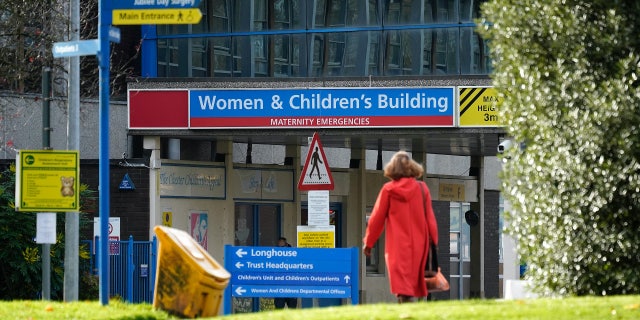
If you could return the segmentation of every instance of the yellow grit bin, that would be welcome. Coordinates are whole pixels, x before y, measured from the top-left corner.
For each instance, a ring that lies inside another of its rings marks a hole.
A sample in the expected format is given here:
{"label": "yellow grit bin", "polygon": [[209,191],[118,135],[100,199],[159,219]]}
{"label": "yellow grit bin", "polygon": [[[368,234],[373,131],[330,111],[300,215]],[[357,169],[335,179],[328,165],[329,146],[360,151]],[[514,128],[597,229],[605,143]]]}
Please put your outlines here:
{"label": "yellow grit bin", "polygon": [[188,318],[213,317],[218,315],[222,300],[224,290],[228,284],[231,274],[225,269],[185,231],[169,227],[159,225],[154,227],[154,231],[158,239],[158,259],[153,306],[179,316]]}

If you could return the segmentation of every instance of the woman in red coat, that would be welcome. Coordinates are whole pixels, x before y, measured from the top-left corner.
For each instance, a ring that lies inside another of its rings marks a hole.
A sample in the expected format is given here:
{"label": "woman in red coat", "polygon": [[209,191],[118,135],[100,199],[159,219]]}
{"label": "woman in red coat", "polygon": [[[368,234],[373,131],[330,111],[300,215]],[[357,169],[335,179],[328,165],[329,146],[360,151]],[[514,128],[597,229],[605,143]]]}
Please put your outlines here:
{"label": "woman in red coat", "polygon": [[416,179],[422,177],[424,170],[421,165],[412,159],[407,152],[401,151],[395,154],[384,169],[384,176],[392,180],[383,185],[379,193],[368,223],[364,240],[364,254],[369,256],[372,248],[386,226],[385,241],[385,256],[391,292],[397,296],[399,303],[410,302],[413,297],[423,298],[428,294],[424,279],[424,272],[427,254],[429,249],[428,238],[437,245],[438,241],[438,235],[437,224],[432,207],[430,193],[425,183]]}

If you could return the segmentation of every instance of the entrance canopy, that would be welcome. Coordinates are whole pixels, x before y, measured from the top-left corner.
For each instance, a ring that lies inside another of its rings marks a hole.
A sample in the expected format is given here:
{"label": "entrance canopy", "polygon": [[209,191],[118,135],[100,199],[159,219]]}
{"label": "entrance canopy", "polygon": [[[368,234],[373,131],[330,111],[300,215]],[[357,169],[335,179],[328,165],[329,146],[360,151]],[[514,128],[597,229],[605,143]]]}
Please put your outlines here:
{"label": "entrance canopy", "polygon": [[220,79],[199,82],[189,78],[182,81],[154,81],[130,83],[128,97],[129,135],[255,144],[307,146],[314,132],[318,132],[324,147],[392,151],[402,150],[435,154],[463,156],[495,156],[504,130],[500,125],[496,105],[498,97],[488,78],[448,79],[367,78],[363,79],[337,79],[333,81],[326,79],[256,79],[252,81],[232,81]]}
{"label": "entrance canopy", "polygon": [[411,152],[418,151],[433,154],[464,156],[495,156],[500,139],[505,134],[503,128],[403,128],[399,129],[387,128],[379,129],[331,129],[309,130],[291,129],[277,130],[233,129],[224,130],[220,129],[194,130],[130,130],[130,135],[142,135],[199,140],[222,141],[231,141],[237,143],[247,143],[273,145],[285,145],[290,144],[304,146],[308,146],[308,138],[313,136],[314,132],[318,131],[324,148],[358,148],[363,147],[368,150],[396,151],[403,150]]}

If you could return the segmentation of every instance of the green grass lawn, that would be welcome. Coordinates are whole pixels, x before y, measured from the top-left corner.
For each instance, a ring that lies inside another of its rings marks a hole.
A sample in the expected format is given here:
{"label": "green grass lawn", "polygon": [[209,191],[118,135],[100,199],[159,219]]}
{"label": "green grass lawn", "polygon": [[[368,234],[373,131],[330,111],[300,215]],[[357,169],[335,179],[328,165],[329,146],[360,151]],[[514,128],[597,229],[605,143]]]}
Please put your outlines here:
{"label": "green grass lawn", "polygon": [[[577,319],[581,320],[594,319],[640,319],[640,296],[616,296],[612,297],[591,297],[552,299],[510,300],[477,300],[422,302],[401,305],[395,304],[379,304],[288,310],[269,311],[249,314],[237,314],[217,318],[232,320],[266,319],[270,320],[299,319],[303,320],[352,319],[478,319],[486,320],[497,319]],[[177,319],[165,312],[154,310],[150,304],[127,304],[116,300],[103,307],[98,301],[68,303],[43,301],[13,301],[11,302],[0,302],[0,319],[20,319],[24,320],[55,319],[130,319],[134,320],[153,319]]]}

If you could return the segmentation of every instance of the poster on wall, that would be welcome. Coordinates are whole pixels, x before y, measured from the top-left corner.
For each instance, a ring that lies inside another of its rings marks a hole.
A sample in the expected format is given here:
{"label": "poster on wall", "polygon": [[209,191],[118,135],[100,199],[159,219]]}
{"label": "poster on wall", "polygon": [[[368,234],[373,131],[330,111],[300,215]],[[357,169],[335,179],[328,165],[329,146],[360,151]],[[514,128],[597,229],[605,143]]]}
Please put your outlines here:
{"label": "poster on wall", "polygon": [[168,208],[164,210],[163,209],[162,218],[162,225],[165,226],[169,227],[173,227],[172,217],[173,215],[172,209]]}
{"label": "poster on wall", "polygon": [[208,250],[208,245],[207,241],[208,235],[208,213],[205,211],[191,211],[190,216],[190,227],[192,237],[206,250]]}

